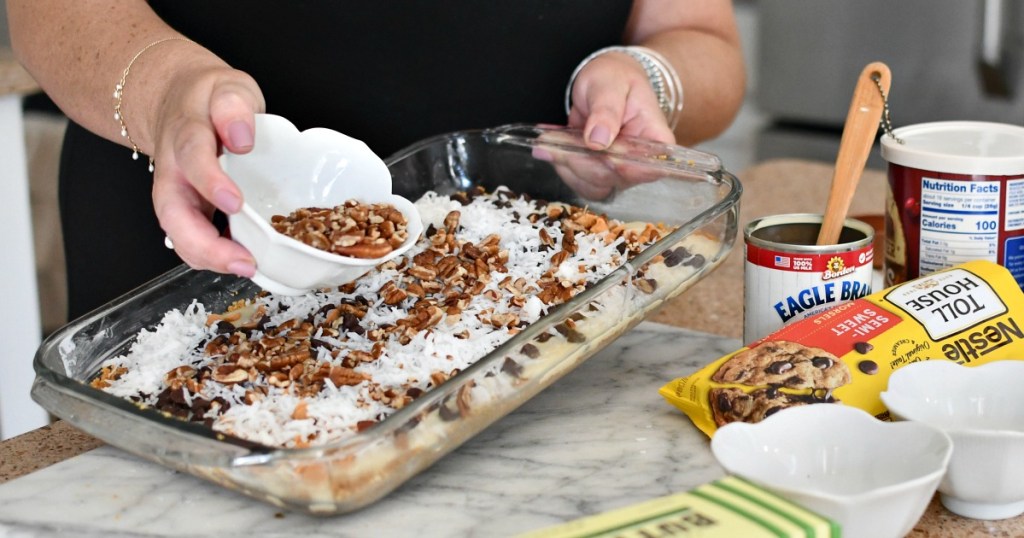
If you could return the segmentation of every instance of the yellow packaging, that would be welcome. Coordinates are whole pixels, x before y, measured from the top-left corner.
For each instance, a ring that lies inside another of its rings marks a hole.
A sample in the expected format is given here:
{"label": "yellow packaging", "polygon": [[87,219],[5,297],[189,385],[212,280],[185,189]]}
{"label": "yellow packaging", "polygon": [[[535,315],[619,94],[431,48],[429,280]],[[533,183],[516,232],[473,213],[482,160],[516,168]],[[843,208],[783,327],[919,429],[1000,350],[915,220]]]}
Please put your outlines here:
{"label": "yellow packaging", "polygon": [[595,538],[599,537],[620,538],[645,538],[668,536],[699,536],[703,538],[839,538],[841,529],[836,523],[737,477],[727,477],[698,487],[689,492],[672,495],[524,534],[519,538]]}
{"label": "yellow packaging", "polygon": [[1024,293],[1007,269],[993,262],[974,261],[916,279],[842,305],[788,326],[719,359],[691,375],[671,381],[660,389],[660,394],[690,417],[694,424],[710,437],[719,426],[736,421],[757,422],[784,408],[817,403],[835,403],[857,407],[887,421],[888,413],[879,397],[891,373],[904,365],[923,360],[948,360],[971,367],[996,360],[1024,358]]}

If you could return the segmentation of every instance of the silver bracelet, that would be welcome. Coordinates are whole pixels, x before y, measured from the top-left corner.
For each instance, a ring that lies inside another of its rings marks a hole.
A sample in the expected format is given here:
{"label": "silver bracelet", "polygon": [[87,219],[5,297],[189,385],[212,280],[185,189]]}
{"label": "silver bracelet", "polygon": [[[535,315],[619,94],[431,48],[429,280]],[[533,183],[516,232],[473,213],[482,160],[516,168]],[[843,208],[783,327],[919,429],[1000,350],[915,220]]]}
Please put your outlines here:
{"label": "silver bracelet", "polygon": [[586,57],[576,68],[570,77],[565,94],[565,107],[567,116],[571,110],[571,96],[574,83],[582,69],[593,60],[601,55],[613,52],[618,52],[626,54],[637,61],[642,66],[655,93],[660,107],[672,129],[676,127],[683,105],[683,91],[681,82],[676,71],[664,56],[649,48],[638,46],[611,46],[599,50]]}

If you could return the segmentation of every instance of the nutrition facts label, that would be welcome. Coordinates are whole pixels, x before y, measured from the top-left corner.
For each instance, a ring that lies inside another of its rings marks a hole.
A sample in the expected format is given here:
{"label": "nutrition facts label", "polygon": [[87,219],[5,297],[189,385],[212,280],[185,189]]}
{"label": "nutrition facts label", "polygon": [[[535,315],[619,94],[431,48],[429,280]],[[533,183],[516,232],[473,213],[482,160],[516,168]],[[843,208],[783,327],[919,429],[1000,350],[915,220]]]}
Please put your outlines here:
{"label": "nutrition facts label", "polygon": [[921,275],[977,259],[997,261],[999,234],[1001,187],[999,182],[979,182],[946,180],[923,177],[921,185],[921,196],[919,268]]}

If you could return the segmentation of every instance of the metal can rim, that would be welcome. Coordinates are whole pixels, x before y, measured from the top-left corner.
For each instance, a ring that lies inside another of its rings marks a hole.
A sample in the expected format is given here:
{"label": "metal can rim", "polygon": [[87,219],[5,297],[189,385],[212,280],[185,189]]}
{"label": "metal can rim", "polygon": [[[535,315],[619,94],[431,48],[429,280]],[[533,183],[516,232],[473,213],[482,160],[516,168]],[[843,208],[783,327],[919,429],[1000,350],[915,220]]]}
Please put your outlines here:
{"label": "metal can rim", "polygon": [[793,213],[767,216],[755,219],[748,223],[744,230],[744,237],[746,242],[761,248],[773,249],[782,252],[809,253],[822,253],[855,251],[873,245],[874,237],[874,227],[860,220],[852,218],[846,218],[843,223],[843,228],[848,228],[863,233],[865,238],[855,241],[830,245],[800,245],[767,240],[752,236],[754,232],[765,227],[792,224],[821,224],[823,220],[823,214],[807,213]]}

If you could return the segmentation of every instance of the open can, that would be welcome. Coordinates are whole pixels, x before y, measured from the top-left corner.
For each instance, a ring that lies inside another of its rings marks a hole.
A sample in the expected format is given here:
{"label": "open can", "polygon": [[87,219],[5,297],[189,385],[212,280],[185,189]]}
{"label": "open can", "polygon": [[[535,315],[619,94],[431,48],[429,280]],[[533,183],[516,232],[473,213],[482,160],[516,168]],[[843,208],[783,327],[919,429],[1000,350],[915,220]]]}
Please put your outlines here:
{"label": "open can", "polygon": [[980,259],[999,263],[1008,269],[1020,285],[1024,285],[1024,127],[990,122],[949,121],[917,124],[899,128],[881,139],[881,155],[888,163],[889,187],[886,204],[884,282],[887,287],[972,260]]}
{"label": "open can", "polygon": [[816,245],[823,218],[821,214],[786,214],[761,218],[750,222],[744,230],[745,277],[744,344],[751,344],[790,323],[819,314],[839,304],[866,296],[872,292],[874,228],[867,223],[854,219],[845,219],[837,245]]}

